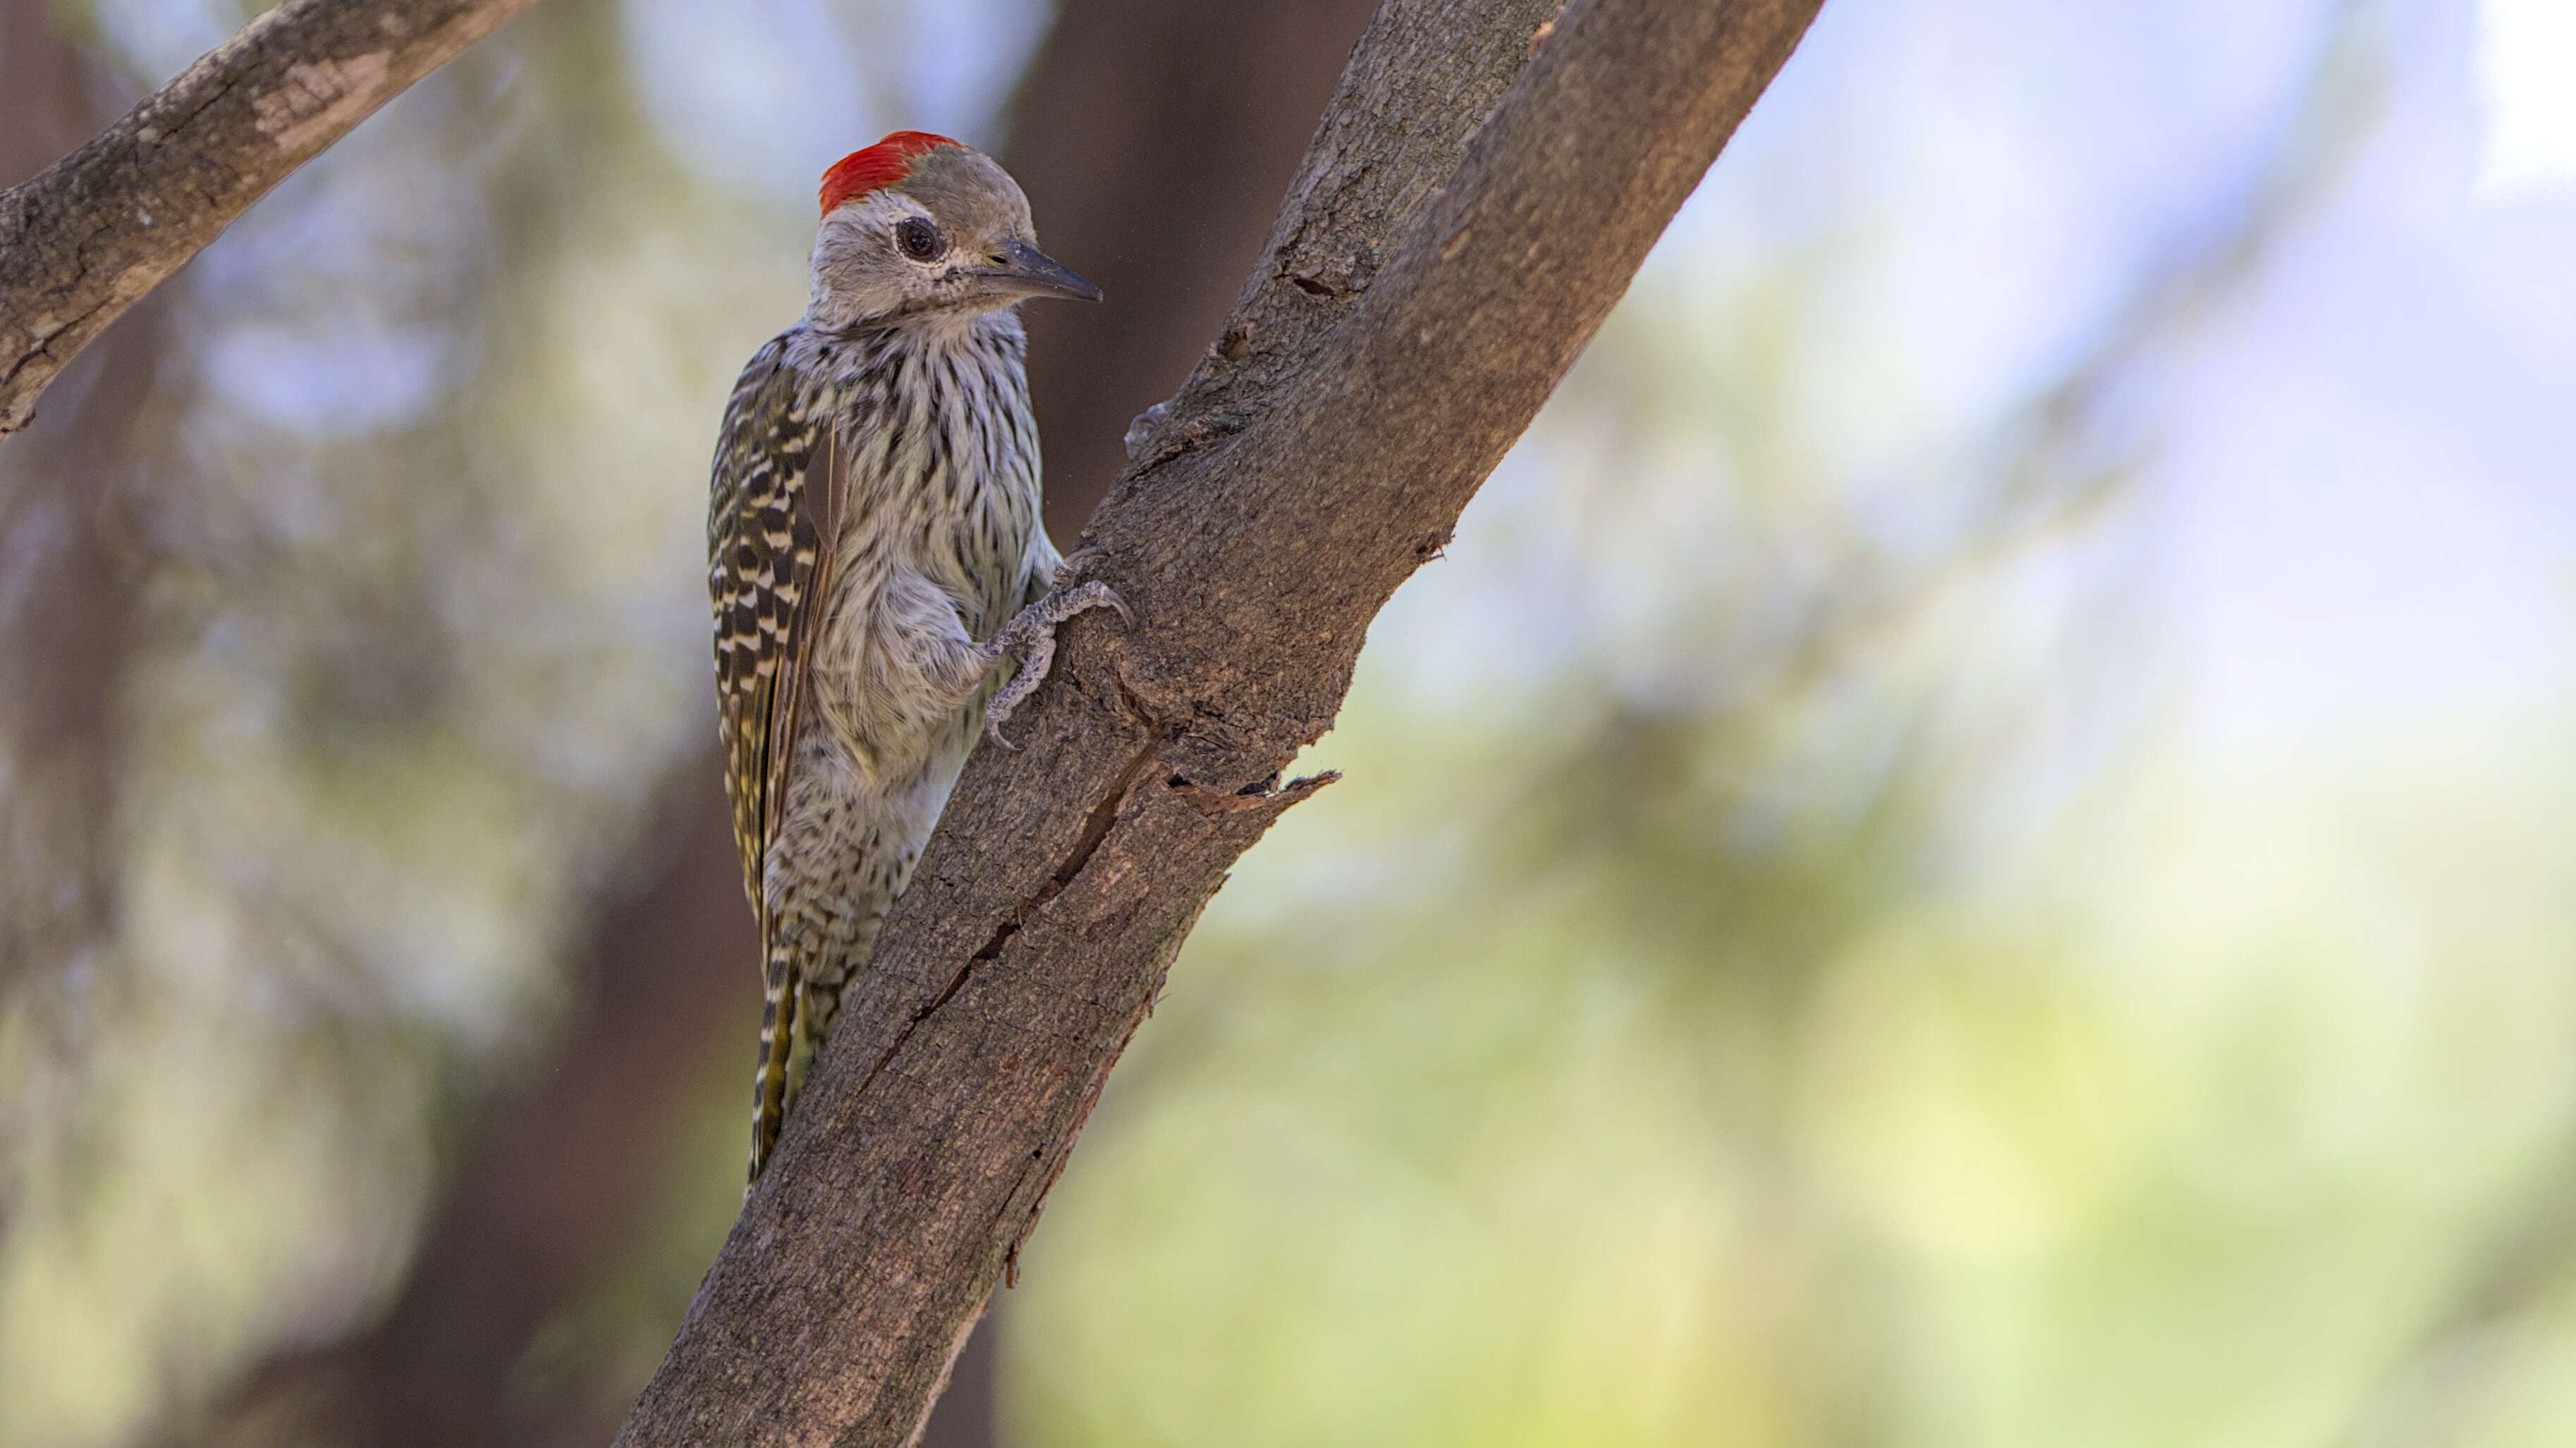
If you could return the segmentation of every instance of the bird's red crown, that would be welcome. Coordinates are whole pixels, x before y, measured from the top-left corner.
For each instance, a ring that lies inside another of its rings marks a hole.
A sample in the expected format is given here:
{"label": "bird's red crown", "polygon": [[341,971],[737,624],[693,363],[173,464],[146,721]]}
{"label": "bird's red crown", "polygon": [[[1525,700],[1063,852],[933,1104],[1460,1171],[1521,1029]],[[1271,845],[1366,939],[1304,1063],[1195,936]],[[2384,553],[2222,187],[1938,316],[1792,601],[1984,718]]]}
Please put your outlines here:
{"label": "bird's red crown", "polygon": [[822,177],[819,193],[820,213],[827,216],[841,204],[903,180],[921,155],[942,146],[960,146],[959,142],[940,135],[916,131],[893,131],[874,145],[848,155],[828,169]]}

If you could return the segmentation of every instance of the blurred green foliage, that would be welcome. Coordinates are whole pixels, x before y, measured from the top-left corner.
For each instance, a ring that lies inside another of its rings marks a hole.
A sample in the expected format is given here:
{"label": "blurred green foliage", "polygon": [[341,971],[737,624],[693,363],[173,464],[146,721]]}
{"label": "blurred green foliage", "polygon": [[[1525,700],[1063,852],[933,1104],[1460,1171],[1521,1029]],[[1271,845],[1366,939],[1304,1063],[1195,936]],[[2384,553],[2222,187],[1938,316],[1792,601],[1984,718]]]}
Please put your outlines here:
{"label": "blurred green foliage", "polygon": [[[1212,907],[1092,1124],[1003,1305],[1010,1434],[1024,1444],[2544,1445],[2576,1439],[2576,1306],[2560,1200],[2576,1179],[2576,941],[2562,588],[2553,578],[2432,640],[2391,635],[2318,702],[2279,661],[2333,646],[2315,537],[2384,511],[2394,593],[2472,596],[2498,571],[2565,569],[2556,513],[2510,501],[2487,532],[2410,529],[2391,489],[2444,489],[2431,514],[2566,438],[2509,399],[2563,393],[2571,353],[2473,334],[2456,394],[2397,361],[2515,304],[2514,247],[2576,234],[2569,205],[2480,221],[2450,176],[2474,107],[2459,8],[2180,7],[2168,15],[1840,0],[1449,549],[1382,618],[1342,724],[1314,753],[1346,778],[1288,817]],[[283,1346],[331,1340],[384,1308],[472,1113],[541,1067],[565,1011],[570,939],[668,769],[706,737],[699,489],[710,427],[736,363],[801,305],[802,200],[769,180],[835,140],[772,124],[778,154],[711,157],[709,115],[773,115],[753,83],[676,94],[666,4],[551,4],[405,98],[264,203],[176,286],[150,408],[120,446],[142,602],[113,820],[116,911],[97,940],[0,988],[0,1442],[109,1444],[163,1431]],[[651,1230],[530,1354],[530,1389],[618,1403],[649,1371],[735,1206],[740,1051],[710,1061]],[[2460,476],[2353,459],[2262,537],[2260,567],[2193,540],[2267,458],[2317,453],[2288,375],[2322,388],[2303,287],[2352,310],[2354,258],[2398,253],[2435,300],[2382,318],[2390,353],[2334,348],[2354,410],[2404,413]],[[920,117],[900,78],[983,114],[924,6],[767,7],[750,36],[899,33],[913,49],[868,57],[867,125]],[[83,23],[140,75],[174,68],[238,18],[227,8],[103,0]],[[1021,56],[1040,17],[1001,8],[975,43]],[[2251,616],[2290,640],[2245,667]],[[45,455],[9,445],[11,486]]]}

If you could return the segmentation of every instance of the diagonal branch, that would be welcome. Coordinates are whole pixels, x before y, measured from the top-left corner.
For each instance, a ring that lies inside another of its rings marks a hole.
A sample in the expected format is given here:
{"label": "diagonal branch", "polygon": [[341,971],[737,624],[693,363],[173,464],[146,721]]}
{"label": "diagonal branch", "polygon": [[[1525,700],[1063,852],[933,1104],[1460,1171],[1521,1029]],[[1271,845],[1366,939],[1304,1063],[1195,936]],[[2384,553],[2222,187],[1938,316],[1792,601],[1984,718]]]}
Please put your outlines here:
{"label": "diagonal branch", "polygon": [[196,254],[260,196],[394,96],[485,35],[532,0],[290,0],[256,18],[87,144],[27,183],[0,193],[0,436],[24,428],[39,397],[69,361],[121,314]]}
{"label": "diagonal branch", "polygon": [[1802,34],[1818,0],[1577,0],[1559,15],[1550,0],[1388,0],[1356,52],[1231,323],[1177,399],[1134,436],[1136,458],[1085,535],[1102,552],[1093,569],[1136,609],[1132,632],[1088,621],[1069,628],[1061,681],[1020,717],[1024,749],[975,756],[763,1179],[618,1442],[899,1445],[915,1435],[959,1341],[1014,1259],[1107,1073],[1151,1005],[1172,955],[1236,857],[1320,780],[1279,786],[1280,774],[1335,718],[1368,624],[1396,586],[1437,552],[1464,506],[1623,292],[1645,253]]}

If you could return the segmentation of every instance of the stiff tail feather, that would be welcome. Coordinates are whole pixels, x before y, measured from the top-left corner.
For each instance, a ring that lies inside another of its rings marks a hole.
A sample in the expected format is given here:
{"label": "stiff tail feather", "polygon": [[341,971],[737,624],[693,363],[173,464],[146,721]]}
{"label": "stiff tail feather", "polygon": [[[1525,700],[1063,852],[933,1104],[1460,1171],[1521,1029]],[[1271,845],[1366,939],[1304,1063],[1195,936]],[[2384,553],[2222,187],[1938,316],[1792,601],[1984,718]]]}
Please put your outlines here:
{"label": "stiff tail feather", "polygon": [[798,1005],[804,992],[784,948],[774,948],[765,968],[764,1006],[755,1084],[754,1139],[749,1161],[746,1195],[757,1180],[776,1143],[788,1104],[790,1055],[796,1035]]}

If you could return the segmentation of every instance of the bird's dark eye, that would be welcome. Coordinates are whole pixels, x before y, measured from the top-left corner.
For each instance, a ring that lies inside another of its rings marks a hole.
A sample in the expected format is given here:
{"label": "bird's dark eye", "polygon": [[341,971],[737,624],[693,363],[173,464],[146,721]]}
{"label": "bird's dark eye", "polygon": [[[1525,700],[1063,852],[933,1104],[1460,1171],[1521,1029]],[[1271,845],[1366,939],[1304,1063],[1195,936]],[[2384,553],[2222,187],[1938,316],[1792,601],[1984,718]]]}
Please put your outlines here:
{"label": "bird's dark eye", "polygon": [[926,261],[938,256],[944,247],[938,227],[925,217],[915,216],[904,219],[894,230],[898,246],[907,257],[919,261]]}

